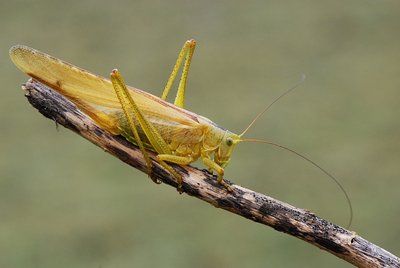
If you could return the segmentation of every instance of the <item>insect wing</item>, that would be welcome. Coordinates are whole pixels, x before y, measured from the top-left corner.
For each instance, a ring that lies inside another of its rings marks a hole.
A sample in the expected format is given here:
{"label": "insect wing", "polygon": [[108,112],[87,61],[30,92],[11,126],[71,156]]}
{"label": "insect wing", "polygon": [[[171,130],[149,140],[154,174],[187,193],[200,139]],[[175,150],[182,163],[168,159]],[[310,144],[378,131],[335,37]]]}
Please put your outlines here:
{"label": "insect wing", "polygon": [[[122,109],[114,90],[110,80],[92,73],[61,60],[31,48],[24,46],[17,45],[10,49],[10,57],[17,67],[30,76],[64,95],[78,106],[82,110],[103,126],[115,134],[119,134],[119,121],[122,115]],[[198,127],[197,115],[168,103],[155,96],[141,90],[132,87],[128,87],[130,93],[142,111],[149,117],[153,117],[166,121],[165,124],[173,125],[177,123],[189,127]]]}

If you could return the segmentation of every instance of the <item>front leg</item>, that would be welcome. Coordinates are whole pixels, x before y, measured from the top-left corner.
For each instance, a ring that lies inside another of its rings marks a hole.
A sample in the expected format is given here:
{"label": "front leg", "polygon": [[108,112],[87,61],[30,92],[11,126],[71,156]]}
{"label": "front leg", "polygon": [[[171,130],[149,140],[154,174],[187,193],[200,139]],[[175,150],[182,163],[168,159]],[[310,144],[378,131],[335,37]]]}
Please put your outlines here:
{"label": "front leg", "polygon": [[217,163],[210,159],[209,155],[206,153],[207,154],[202,154],[202,160],[205,165],[210,169],[208,170],[215,170],[217,173],[217,181],[218,183],[226,188],[228,192],[232,192],[233,190],[234,189],[223,180],[224,174],[224,169],[219,165]]}

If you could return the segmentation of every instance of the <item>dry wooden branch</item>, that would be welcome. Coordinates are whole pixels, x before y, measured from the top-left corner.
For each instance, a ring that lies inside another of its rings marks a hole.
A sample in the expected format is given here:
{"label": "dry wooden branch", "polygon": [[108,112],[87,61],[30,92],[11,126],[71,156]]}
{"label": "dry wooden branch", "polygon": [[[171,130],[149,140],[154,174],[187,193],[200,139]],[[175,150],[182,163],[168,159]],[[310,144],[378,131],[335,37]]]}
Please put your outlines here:
{"label": "dry wooden branch", "polygon": [[[297,208],[267,196],[228,182],[233,187],[233,192],[229,193],[217,183],[215,177],[207,172],[190,166],[184,167],[173,165],[177,172],[183,176],[184,181],[183,188],[184,192],[207,202],[216,207],[224,209],[259,223],[267,225],[277,230],[299,238],[333,254],[359,267],[400,267],[400,259],[392,254],[368,241],[352,232],[318,217],[309,211]],[[145,162],[139,149],[121,137],[112,135],[100,127],[65,98],[37,81],[29,80],[23,87],[25,94],[29,101],[40,113],[82,136],[111,154],[128,164],[146,173]],[[153,172],[154,177],[169,185],[176,187],[177,185],[173,177],[153,160],[154,165]]]}

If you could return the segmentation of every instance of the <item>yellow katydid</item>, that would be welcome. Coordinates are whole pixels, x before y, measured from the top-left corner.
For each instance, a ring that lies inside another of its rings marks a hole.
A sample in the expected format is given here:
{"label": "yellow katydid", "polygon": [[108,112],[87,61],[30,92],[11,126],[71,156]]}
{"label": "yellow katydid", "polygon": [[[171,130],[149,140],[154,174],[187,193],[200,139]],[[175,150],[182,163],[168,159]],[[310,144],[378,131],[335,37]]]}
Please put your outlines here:
{"label": "yellow katydid", "polygon": [[[148,173],[151,178],[152,163],[146,150],[157,152],[156,160],[176,178],[178,185],[178,191],[182,193],[182,177],[167,163],[175,163],[181,165],[187,165],[200,158],[210,171],[214,171],[218,174],[217,181],[229,191],[233,190],[223,179],[225,168],[229,161],[235,145],[241,142],[259,142],[277,146],[298,155],[318,168],[333,180],[344,193],[350,209],[351,218],[353,213],[348,195],[336,179],[330,174],[308,158],[286,147],[267,141],[241,138],[262,114],[275,102],[294,88],[290,89],[276,99],[260,113],[240,135],[235,134],[221,127],[204,117],[184,109],[186,82],[189,69],[196,42],[192,39],[185,42],[166,85],[161,98],[157,97],[139,89],[125,85],[121,75],[116,69],[111,72],[111,81],[103,77],[91,73],[54,57],[25,46],[18,45],[10,48],[10,57],[17,67],[33,78],[47,85],[68,98],[101,126],[116,135],[121,135],[134,144],[138,145],[144,156],[148,169]],[[183,62],[183,69],[174,104],[165,101]]]}
{"label": "yellow katydid", "polygon": [[[196,42],[192,39],[185,42],[165,88],[162,99],[141,90],[126,86],[118,70],[113,70],[111,74],[111,81],[41,52],[25,46],[18,45],[10,48],[10,57],[17,67],[33,78],[47,85],[65,96],[77,105],[80,109],[91,117],[100,125],[115,135],[122,135],[127,139],[139,146],[146,160],[150,177],[151,175],[151,163],[146,149],[157,152],[157,161],[171,173],[178,180],[178,191],[182,191],[182,177],[166,162],[170,162],[185,166],[200,158],[209,169],[218,173],[218,182],[230,191],[230,186],[223,181],[224,168],[229,161],[234,145],[240,141],[240,136],[219,127],[209,119],[183,109],[187,76]],[[183,60],[185,61],[180,82],[174,104],[165,101]]]}

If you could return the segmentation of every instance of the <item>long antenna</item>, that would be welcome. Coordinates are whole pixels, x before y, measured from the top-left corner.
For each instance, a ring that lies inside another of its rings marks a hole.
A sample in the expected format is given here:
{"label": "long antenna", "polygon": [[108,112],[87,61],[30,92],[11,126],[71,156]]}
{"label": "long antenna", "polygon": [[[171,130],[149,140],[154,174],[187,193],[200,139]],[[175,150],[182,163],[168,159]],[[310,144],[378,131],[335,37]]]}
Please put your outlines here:
{"label": "long antenna", "polygon": [[254,142],[268,144],[288,151],[302,158],[317,168],[334,181],[336,185],[340,188],[344,195],[346,199],[349,209],[349,213],[350,215],[348,224],[346,228],[347,229],[351,226],[353,218],[353,210],[352,206],[351,201],[346,191],[339,181],[331,174],[324,169],[319,165],[307,157],[289,148],[282,145],[267,141],[263,140],[253,139],[243,139],[245,140],[240,140],[240,142]]}
{"label": "long antenna", "polygon": [[260,117],[275,103],[283,97],[292,91],[305,81],[306,76],[304,75],[306,74],[302,74],[300,80],[293,86],[284,92],[279,96],[272,101],[267,107],[256,116],[248,126],[239,136],[240,137],[242,137],[254,124],[259,118]]}

